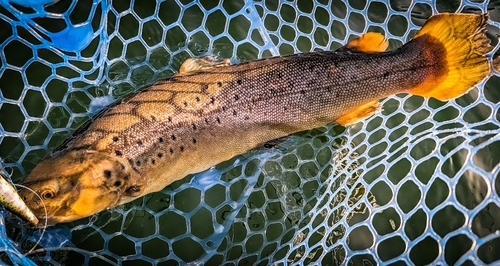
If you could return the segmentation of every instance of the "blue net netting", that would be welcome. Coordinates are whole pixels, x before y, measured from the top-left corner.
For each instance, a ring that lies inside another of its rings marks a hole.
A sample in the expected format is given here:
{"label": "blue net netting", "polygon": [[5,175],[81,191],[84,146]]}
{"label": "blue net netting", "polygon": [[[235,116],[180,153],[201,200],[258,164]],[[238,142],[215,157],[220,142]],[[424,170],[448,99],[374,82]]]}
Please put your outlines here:
{"label": "blue net netting", "polygon": [[[204,265],[369,264],[446,264],[469,265],[499,262],[500,258],[500,180],[500,88],[499,72],[495,74],[460,98],[446,102],[403,94],[383,99],[383,112],[347,128],[331,125],[294,135],[274,149],[252,151],[177,182],[158,192],[111,210],[75,222],[48,227],[45,231],[30,228],[6,212],[0,212],[0,259],[2,263],[20,265],[182,265],[187,263]],[[170,77],[186,58],[208,55],[229,58],[234,63],[266,57],[318,50],[333,50],[367,31],[382,32],[390,41],[390,50],[407,42],[431,14],[443,12],[490,12],[488,32],[497,52],[500,29],[499,5],[496,1],[356,0],[304,0],[290,1],[268,0],[140,0],[109,1],[101,0],[0,0],[0,154],[2,168],[18,183],[48,153],[67,138],[96,112],[114,101],[160,79]]]}

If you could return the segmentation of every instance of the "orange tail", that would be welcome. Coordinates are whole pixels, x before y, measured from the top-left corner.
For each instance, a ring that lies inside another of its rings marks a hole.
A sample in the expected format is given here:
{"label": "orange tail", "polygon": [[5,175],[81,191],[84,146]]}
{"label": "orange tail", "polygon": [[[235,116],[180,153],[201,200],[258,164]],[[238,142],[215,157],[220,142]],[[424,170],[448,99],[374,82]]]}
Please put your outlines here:
{"label": "orange tail", "polygon": [[488,18],[487,14],[478,15],[472,14],[440,14],[432,17],[427,21],[419,32],[415,35],[414,39],[425,36],[429,36],[438,41],[443,45],[446,51],[446,57],[445,61],[447,71],[439,74],[409,91],[410,93],[426,97],[433,97],[440,100],[448,100],[462,95],[490,74],[490,64],[485,54],[491,51],[490,41],[485,35],[486,25]]}

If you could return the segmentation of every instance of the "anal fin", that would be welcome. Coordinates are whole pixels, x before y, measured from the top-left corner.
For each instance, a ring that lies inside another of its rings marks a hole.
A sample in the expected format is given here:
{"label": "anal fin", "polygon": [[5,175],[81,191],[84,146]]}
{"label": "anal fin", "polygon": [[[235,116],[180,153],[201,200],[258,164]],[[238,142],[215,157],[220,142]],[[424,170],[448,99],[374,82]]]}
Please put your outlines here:
{"label": "anal fin", "polygon": [[380,104],[377,99],[376,101],[372,101],[355,107],[348,110],[335,120],[335,122],[343,126],[351,125],[372,115],[375,113],[379,112],[381,108],[381,104]]}

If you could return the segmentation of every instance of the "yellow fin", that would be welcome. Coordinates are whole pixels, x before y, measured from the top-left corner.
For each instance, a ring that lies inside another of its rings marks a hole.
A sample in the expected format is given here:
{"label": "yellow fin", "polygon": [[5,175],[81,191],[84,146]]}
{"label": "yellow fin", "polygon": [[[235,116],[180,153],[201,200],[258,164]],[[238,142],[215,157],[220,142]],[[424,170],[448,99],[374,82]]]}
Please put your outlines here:
{"label": "yellow fin", "polygon": [[181,65],[179,69],[179,73],[181,74],[198,71],[211,69],[211,68],[231,65],[229,59],[219,59],[215,57],[211,56],[205,56],[207,57],[197,58],[190,58],[185,60]]}
{"label": "yellow fin", "polygon": [[[427,21],[419,32],[415,35],[414,39],[422,38],[439,43],[445,48],[445,56],[442,63],[447,65],[442,66],[442,73],[435,73],[427,80],[418,86],[410,89],[410,93],[426,97],[433,97],[439,100],[447,100],[461,96],[490,74],[490,64],[485,54],[491,51],[490,41],[486,36],[485,31],[488,18],[487,14],[478,15],[474,14],[440,14],[432,17]],[[422,55],[432,57],[435,51],[424,47]]]}
{"label": "yellow fin", "polygon": [[372,53],[377,52],[382,52],[387,49],[389,44],[386,38],[382,34],[375,32],[368,32],[357,38],[351,41],[347,44],[345,46],[347,49],[358,52]]}
{"label": "yellow fin", "polygon": [[377,99],[376,101],[372,101],[355,107],[348,110],[338,118],[334,121],[337,123],[343,126],[347,126],[348,125],[353,124],[370,116],[377,112],[381,109],[381,106]]}

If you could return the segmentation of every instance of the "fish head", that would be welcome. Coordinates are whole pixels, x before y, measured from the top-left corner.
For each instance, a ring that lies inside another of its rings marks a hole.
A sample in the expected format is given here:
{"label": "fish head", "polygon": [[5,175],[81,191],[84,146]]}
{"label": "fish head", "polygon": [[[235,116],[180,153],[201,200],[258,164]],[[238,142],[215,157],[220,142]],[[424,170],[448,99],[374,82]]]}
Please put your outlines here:
{"label": "fish head", "polygon": [[142,187],[136,183],[138,179],[135,173],[125,159],[113,156],[103,152],[84,150],[74,150],[49,156],[36,166],[23,182],[22,184],[30,189],[21,189],[19,193],[28,206],[39,219],[42,224],[47,220],[48,225],[72,221],[89,216],[118,205],[123,197],[129,197],[141,193]]}

